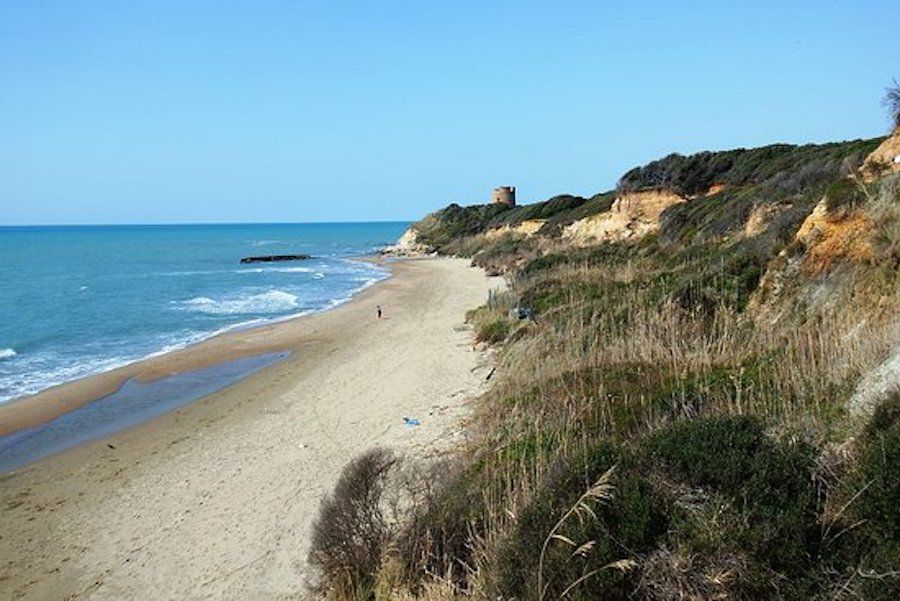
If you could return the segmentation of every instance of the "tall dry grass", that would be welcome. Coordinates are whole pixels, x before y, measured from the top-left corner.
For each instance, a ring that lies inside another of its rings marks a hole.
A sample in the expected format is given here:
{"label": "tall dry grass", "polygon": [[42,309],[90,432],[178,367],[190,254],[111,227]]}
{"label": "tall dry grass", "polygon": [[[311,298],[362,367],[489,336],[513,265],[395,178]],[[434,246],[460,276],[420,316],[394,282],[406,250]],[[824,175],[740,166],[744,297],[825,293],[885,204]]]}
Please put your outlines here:
{"label": "tall dry grass", "polygon": [[[671,300],[654,306],[638,286],[616,299],[616,305],[594,303],[573,293],[535,322],[519,326],[527,332],[511,336],[500,359],[495,384],[480,404],[473,424],[474,442],[482,477],[479,481],[491,484],[482,491],[485,527],[491,540],[502,540],[515,526],[515,514],[526,505],[561,456],[573,456],[605,439],[632,441],[675,419],[719,415],[752,415],[768,423],[773,434],[822,442],[842,439],[854,426],[844,410],[858,379],[884,361],[900,337],[900,321],[896,312],[859,308],[815,315],[805,320],[763,321],[720,304],[711,314],[687,311]],[[566,266],[540,274],[516,289],[539,287],[544,281],[589,283],[638,282],[639,267],[629,265],[612,267]],[[489,548],[480,571],[487,571],[496,560]]]}
{"label": "tall dry grass", "polygon": [[[721,264],[704,265],[702,255],[672,267],[664,251],[654,256],[631,255],[628,259],[561,264],[520,273],[511,283],[510,292],[490,297],[488,306],[471,315],[477,329],[502,331],[503,344],[492,386],[477,404],[469,429],[470,441],[451,462],[457,469],[432,472],[433,486],[405,534],[394,547],[393,568],[380,572],[387,581],[378,599],[495,599],[500,586],[496,567],[508,561],[508,541],[520,526],[520,515],[545,488],[563,459],[568,466],[587,465],[589,453],[608,440],[633,448],[675,420],[716,416],[751,416],[763,422],[774,439],[807,441],[817,448],[834,448],[860,429],[846,409],[860,377],[880,365],[900,341],[900,320],[897,270],[900,265],[900,178],[893,178],[877,189],[864,208],[879,228],[874,234],[878,260],[873,265],[848,267],[819,282],[796,282],[798,289],[834,297],[837,302],[806,307],[799,294],[788,299],[795,305],[768,312],[744,311]],[[661,591],[727,596],[734,581],[750,576],[752,559],[740,552],[695,558],[690,548],[662,547],[640,558],[640,593],[657,597]],[[700,510],[697,520],[712,532],[722,520],[738,518],[722,499]],[[516,302],[544,302],[536,320],[511,320],[506,313]],[[521,576],[540,580],[535,598],[541,598],[546,580],[541,552],[537,573]],[[547,527],[545,545],[562,544],[557,527]],[[709,269],[711,274],[691,279],[690,269]],[[584,581],[573,580],[564,591],[575,592]],[[540,252],[565,251],[547,242]],[[575,554],[587,541],[572,541]],[[472,242],[473,248],[486,243],[480,238]],[[593,483],[598,474],[583,474]]]}

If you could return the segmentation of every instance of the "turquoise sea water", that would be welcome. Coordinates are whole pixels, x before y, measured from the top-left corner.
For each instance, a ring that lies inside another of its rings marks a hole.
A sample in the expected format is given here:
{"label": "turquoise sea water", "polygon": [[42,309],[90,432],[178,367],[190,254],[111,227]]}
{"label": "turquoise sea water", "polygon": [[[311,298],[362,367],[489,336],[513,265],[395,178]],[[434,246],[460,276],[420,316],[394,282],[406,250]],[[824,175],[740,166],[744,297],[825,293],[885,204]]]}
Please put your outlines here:
{"label": "turquoise sea water", "polygon": [[[330,308],[350,298],[355,292],[387,276],[383,268],[353,260],[397,239],[407,223],[114,226],[0,227],[0,403],[73,379],[103,371],[155,354],[182,347],[221,332]],[[240,264],[239,258],[253,254],[313,254],[313,259],[288,263]]]}

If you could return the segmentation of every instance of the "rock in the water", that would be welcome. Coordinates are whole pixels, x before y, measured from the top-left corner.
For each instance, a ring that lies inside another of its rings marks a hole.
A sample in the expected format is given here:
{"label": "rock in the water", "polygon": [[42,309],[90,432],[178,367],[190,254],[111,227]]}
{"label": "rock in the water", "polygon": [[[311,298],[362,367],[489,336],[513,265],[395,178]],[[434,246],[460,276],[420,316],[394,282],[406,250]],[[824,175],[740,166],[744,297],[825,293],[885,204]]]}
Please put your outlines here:
{"label": "rock in the water", "polygon": [[297,254],[295,255],[273,255],[244,257],[239,261],[242,263],[276,262],[304,260],[313,258],[307,254]]}

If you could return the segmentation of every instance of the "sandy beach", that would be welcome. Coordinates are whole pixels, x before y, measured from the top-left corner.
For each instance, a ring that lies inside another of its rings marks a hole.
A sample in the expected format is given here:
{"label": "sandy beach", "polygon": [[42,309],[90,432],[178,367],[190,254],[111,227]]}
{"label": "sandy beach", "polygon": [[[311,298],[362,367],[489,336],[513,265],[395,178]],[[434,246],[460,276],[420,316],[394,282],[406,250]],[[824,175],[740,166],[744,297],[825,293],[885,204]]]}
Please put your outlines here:
{"label": "sandy beach", "polygon": [[[393,265],[394,276],[363,292],[347,304],[324,313],[210,339],[199,345],[57,388],[51,393],[0,408],[0,423],[5,432],[36,425],[112,391],[132,377],[145,381],[235,358],[275,351],[291,351],[285,360],[209,397],[123,432],[65,451],[3,476],[0,485],[0,599],[304,599],[305,559],[310,526],[321,497],[330,490],[345,462],[372,445],[383,445],[417,457],[429,457],[462,435],[461,424],[467,401],[480,390],[490,369],[490,356],[472,347],[471,333],[464,325],[464,311],[484,303],[489,290],[503,284],[457,259],[406,260]],[[405,416],[420,419],[418,428],[404,425]],[[375,305],[384,307],[385,319],[375,320]]]}

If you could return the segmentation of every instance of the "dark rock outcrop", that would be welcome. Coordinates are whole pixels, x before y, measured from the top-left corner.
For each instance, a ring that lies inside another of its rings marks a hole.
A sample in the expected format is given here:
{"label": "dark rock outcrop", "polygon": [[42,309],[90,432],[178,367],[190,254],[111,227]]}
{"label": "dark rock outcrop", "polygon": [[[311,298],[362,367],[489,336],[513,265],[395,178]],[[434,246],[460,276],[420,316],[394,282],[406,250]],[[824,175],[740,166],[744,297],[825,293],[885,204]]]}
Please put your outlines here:
{"label": "dark rock outcrop", "polygon": [[296,254],[294,255],[277,255],[255,256],[241,258],[239,262],[243,263],[279,262],[280,262],[312,259],[311,255],[305,254]]}

